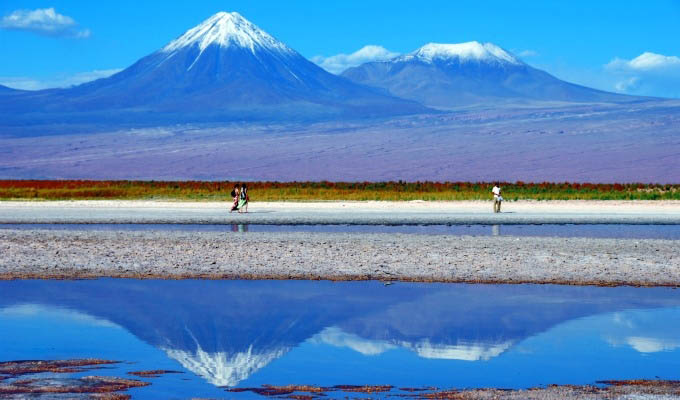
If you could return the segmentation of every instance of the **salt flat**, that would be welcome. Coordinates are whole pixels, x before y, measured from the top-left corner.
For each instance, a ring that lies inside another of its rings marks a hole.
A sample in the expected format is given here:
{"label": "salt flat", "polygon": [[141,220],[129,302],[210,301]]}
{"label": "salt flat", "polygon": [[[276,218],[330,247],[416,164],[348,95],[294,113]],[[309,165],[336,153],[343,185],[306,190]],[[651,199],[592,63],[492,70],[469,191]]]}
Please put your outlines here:
{"label": "salt flat", "polygon": [[528,201],[504,202],[502,213],[493,214],[491,201],[426,202],[422,201],[396,202],[371,201],[361,202],[251,202],[248,214],[229,213],[231,202],[128,201],[105,200],[101,201],[0,202],[0,224],[45,223],[205,224],[459,224],[550,224],[573,223],[596,224],[600,223],[617,224],[680,224],[680,201]]}
{"label": "salt flat", "polygon": [[[395,233],[370,233],[251,232],[244,234],[221,232],[200,232],[175,229],[131,231],[123,229],[87,230],[76,227],[48,229],[9,226],[0,230],[0,278],[87,278],[98,277],[153,278],[338,279],[343,280],[366,279],[457,282],[594,284],[601,285],[661,285],[680,286],[680,259],[676,240],[537,237],[492,237],[441,235],[414,235]],[[529,201],[507,202],[501,215],[492,213],[490,201],[444,202],[378,202],[252,203],[247,214],[229,213],[230,202],[105,201],[0,202],[0,224],[58,223],[79,224],[483,224],[607,223],[614,224],[680,224],[680,201]]]}
{"label": "salt flat", "polygon": [[51,279],[71,279],[105,277],[178,279],[184,278],[233,279],[276,279],[387,280],[502,283],[541,283],[615,285],[680,286],[680,257],[678,253],[678,240],[626,239],[434,235],[282,232],[266,233],[189,232],[180,230],[110,231],[69,229],[65,230],[48,230],[0,229],[0,279],[30,278]]}

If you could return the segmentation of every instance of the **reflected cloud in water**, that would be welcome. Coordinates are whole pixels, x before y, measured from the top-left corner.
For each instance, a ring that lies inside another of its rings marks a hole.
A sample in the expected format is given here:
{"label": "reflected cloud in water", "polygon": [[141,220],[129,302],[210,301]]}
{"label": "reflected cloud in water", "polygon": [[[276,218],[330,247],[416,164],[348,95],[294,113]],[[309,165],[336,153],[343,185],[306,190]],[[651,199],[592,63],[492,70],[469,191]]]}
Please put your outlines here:
{"label": "reflected cloud in water", "polygon": [[680,348],[680,311],[673,309],[663,309],[654,311],[653,317],[647,312],[639,310],[615,313],[612,317],[612,325],[603,328],[605,340],[612,346],[627,346],[640,353],[670,352]]}

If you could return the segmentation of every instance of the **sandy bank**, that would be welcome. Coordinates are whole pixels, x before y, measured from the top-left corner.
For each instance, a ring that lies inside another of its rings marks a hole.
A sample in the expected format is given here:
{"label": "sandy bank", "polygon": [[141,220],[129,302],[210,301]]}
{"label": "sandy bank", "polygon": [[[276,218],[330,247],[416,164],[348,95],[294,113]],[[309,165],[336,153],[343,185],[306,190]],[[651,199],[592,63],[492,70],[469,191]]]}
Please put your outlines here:
{"label": "sandy bank", "polygon": [[504,203],[502,214],[491,213],[492,206],[490,201],[436,202],[377,202],[251,203],[248,214],[228,213],[230,204],[226,202],[113,201],[0,202],[0,223],[95,223],[220,224],[549,224],[569,223],[650,224],[680,224],[680,201],[521,201]]}
{"label": "sandy bank", "polygon": [[680,286],[680,258],[677,241],[657,240],[527,237],[487,237],[428,235],[331,233],[254,233],[240,234],[217,232],[136,231],[18,230],[0,229],[0,277],[5,279],[18,278],[81,278],[100,277],[155,278],[177,278],[318,279],[351,280],[364,279],[457,282],[594,284],[599,285],[663,285]]}
{"label": "sandy bank", "polygon": [[[408,388],[401,390],[412,393],[395,395],[413,399],[497,400],[592,400],[607,399],[630,400],[662,400],[677,399],[680,386],[679,381],[647,380],[630,380],[628,381],[603,381],[604,385],[555,385],[526,389],[455,389],[447,390]],[[276,386],[269,385],[258,388],[240,388],[232,391],[252,391],[257,393],[259,389],[264,389],[271,393],[288,393],[294,391],[316,395],[343,391],[336,388],[321,388],[313,386]],[[368,385],[353,388],[351,392],[371,395],[382,394],[379,398],[389,397],[394,387],[383,385],[372,386]],[[343,394],[349,394],[347,390]]]}

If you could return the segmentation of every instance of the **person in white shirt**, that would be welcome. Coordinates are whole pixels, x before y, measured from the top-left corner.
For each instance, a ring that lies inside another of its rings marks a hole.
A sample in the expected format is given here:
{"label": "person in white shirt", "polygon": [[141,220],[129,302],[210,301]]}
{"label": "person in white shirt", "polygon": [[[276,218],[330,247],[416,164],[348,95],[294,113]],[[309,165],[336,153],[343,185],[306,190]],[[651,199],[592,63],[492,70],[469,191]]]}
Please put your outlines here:
{"label": "person in white shirt", "polygon": [[493,198],[494,202],[493,207],[495,213],[499,213],[501,209],[501,203],[503,199],[501,195],[501,188],[500,188],[498,183],[495,183],[494,187],[492,188]]}

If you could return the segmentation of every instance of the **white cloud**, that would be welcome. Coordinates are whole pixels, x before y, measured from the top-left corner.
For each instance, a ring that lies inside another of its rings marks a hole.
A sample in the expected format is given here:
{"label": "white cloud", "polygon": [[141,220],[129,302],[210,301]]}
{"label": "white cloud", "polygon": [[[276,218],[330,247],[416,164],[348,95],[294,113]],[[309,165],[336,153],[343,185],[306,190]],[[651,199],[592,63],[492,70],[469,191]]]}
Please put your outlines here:
{"label": "white cloud", "polygon": [[680,97],[680,57],[663,55],[650,52],[645,52],[630,60],[615,58],[604,66],[604,70],[614,78],[614,90],[625,93],[667,97]]}
{"label": "white cloud", "polygon": [[657,71],[670,70],[680,73],[680,57],[674,56],[669,56],[648,52],[644,52],[639,56],[631,60],[616,58],[606,65],[606,68],[611,70],[626,71]]}
{"label": "white cloud", "polygon": [[312,57],[312,61],[328,71],[332,73],[338,74],[351,67],[357,66],[367,62],[378,61],[383,61],[391,59],[399,55],[400,53],[390,51],[381,46],[373,45],[368,45],[351,54],[338,54],[330,57],[318,56]]}
{"label": "white cloud", "polygon": [[616,91],[623,92],[633,91],[639,86],[640,78],[636,77],[631,77],[617,82],[613,85]]}
{"label": "white cloud", "polygon": [[46,9],[24,10],[16,10],[0,19],[0,28],[11,30],[23,30],[54,37],[64,37],[81,39],[88,38],[91,34],[90,29],[79,29],[78,25],[73,18],[57,13],[54,8],[44,8]]}
{"label": "white cloud", "polygon": [[26,77],[0,77],[0,84],[14,89],[33,90],[38,90],[50,88],[64,88],[77,85],[98,79],[107,77],[121,71],[123,69],[110,69],[106,70],[97,70],[42,79]]}

